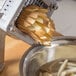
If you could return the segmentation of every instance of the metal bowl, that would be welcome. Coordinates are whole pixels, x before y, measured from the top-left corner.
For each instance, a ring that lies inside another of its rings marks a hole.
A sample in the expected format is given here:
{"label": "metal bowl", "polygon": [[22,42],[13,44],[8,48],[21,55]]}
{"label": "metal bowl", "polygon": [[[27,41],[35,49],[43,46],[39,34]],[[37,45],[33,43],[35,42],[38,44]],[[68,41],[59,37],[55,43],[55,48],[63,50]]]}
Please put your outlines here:
{"label": "metal bowl", "polygon": [[[71,76],[71,74],[74,76],[74,73],[76,74],[76,69],[75,68],[76,68],[76,58],[64,58],[64,59],[61,58],[61,59],[57,59],[53,61],[45,64],[40,67],[39,70],[37,71],[37,75],[36,76]],[[64,74],[66,74],[64,75]],[[66,72],[65,71],[66,71]],[[64,72],[65,72],[65,73]]]}
{"label": "metal bowl", "polygon": [[37,73],[40,68],[44,65],[55,61],[56,60],[60,60],[61,59],[62,60],[67,58],[70,59],[74,59],[75,61],[76,57],[76,37],[62,36],[58,37],[53,38],[53,39],[50,46],[45,46],[38,44],[40,45],[34,45],[29,49],[25,53],[22,58],[20,62],[20,75],[23,76],[37,76],[38,73]]}

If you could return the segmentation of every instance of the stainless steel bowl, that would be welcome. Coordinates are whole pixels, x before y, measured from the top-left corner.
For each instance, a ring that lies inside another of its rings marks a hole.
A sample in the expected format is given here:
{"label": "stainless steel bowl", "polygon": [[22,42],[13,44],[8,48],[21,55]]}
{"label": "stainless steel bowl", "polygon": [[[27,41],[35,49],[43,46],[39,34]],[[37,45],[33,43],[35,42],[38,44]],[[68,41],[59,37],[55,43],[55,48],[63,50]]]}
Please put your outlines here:
{"label": "stainless steel bowl", "polygon": [[38,73],[37,72],[42,66],[51,62],[55,62],[53,61],[60,59],[58,60],[62,59],[62,60],[67,58],[70,59],[74,59],[75,61],[76,55],[76,37],[64,36],[59,36],[61,37],[57,37],[53,38],[53,39],[50,46],[37,45],[33,45],[23,56],[20,62],[20,75],[23,76],[37,76]]}

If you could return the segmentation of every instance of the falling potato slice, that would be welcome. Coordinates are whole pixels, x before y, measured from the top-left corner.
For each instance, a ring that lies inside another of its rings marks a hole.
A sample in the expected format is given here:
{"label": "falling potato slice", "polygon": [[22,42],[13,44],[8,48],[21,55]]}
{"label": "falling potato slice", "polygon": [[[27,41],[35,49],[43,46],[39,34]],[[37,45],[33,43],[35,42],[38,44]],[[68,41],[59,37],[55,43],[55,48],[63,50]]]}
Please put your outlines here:
{"label": "falling potato slice", "polygon": [[41,17],[39,17],[35,20],[38,22],[39,22],[43,24],[44,21],[43,20]]}
{"label": "falling potato slice", "polygon": [[16,19],[16,23],[15,23],[17,27],[18,28],[23,32],[26,34],[26,33],[34,39],[35,41],[40,43],[41,44],[46,45],[50,45],[50,41],[52,38],[52,36],[55,36],[52,34],[55,34],[56,37],[56,34],[54,33],[58,33],[56,32],[55,31],[55,26],[52,20],[48,18],[47,14],[45,14],[49,11],[46,9],[44,9],[40,7],[34,5],[30,5],[32,6],[24,7],[17,20]]}

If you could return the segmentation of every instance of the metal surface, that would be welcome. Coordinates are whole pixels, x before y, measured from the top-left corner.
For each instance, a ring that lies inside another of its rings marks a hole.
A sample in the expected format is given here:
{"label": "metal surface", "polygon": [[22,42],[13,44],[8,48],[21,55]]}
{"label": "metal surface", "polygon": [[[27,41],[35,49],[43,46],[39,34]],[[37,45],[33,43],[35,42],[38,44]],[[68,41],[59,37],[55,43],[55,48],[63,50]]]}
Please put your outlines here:
{"label": "metal surface", "polygon": [[47,63],[51,62],[56,59],[72,58],[76,58],[76,37],[72,37],[62,36],[60,37],[58,37],[54,38],[52,42],[51,41],[51,46],[36,45],[31,47],[27,52],[27,53],[24,54],[21,60],[20,67],[20,75],[23,76],[37,76],[37,72],[41,66]]}
{"label": "metal surface", "polygon": [[22,40],[27,43],[31,45],[36,44],[35,40],[26,34],[25,34],[19,30],[19,29],[14,26],[10,26],[9,28],[8,26],[8,32],[7,33],[8,35],[18,39]]}
{"label": "metal surface", "polygon": [[0,10],[1,10],[6,1],[7,0],[0,0]]}
{"label": "metal surface", "polygon": [[[3,13],[4,14],[0,20],[0,28],[5,31],[7,32],[7,28],[11,25],[15,23],[14,22],[17,17],[21,11],[23,6],[24,6],[26,0],[18,0],[20,1],[16,0],[5,0],[3,5],[0,11],[0,13]],[[7,21],[7,19],[8,19],[8,20]]]}
{"label": "metal surface", "polygon": [[5,46],[4,48],[5,44],[5,34],[0,28],[0,72],[3,70],[4,66],[4,52]]}
{"label": "metal surface", "polygon": [[0,18],[2,18],[3,14],[4,13],[0,13]]}

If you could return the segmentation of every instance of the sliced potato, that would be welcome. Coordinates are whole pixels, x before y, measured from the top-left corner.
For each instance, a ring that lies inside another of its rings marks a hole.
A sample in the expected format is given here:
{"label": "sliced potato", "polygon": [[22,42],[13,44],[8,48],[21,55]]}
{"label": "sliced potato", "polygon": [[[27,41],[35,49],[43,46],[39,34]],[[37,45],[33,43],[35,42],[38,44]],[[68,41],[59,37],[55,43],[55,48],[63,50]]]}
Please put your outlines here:
{"label": "sliced potato", "polygon": [[52,20],[48,18],[49,17],[45,14],[49,11],[46,9],[44,9],[35,5],[30,5],[32,6],[24,7],[17,20],[16,21],[16,25],[20,30],[26,34],[26,33],[30,36],[36,41],[38,42],[39,40],[39,43],[46,45],[50,43],[51,38],[52,40],[52,35],[53,37],[56,33],[55,30],[55,26]]}

